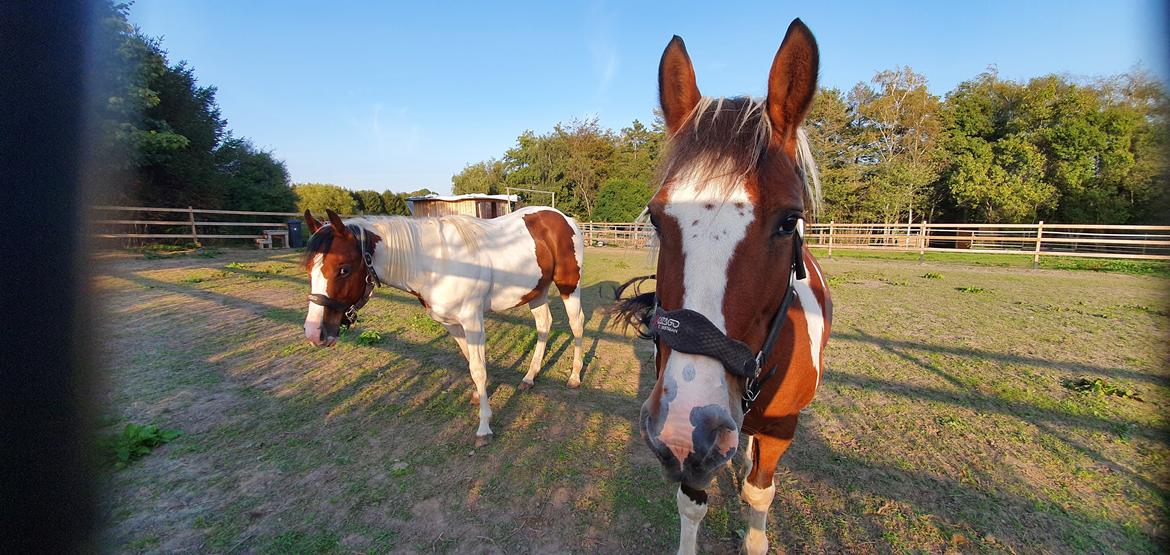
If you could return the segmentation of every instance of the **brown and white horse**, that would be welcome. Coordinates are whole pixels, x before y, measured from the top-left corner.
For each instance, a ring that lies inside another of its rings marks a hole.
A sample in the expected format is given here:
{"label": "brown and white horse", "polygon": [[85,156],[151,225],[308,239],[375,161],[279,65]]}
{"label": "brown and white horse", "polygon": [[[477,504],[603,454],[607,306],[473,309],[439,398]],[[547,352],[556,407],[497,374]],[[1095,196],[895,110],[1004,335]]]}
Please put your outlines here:
{"label": "brown and white horse", "polygon": [[820,267],[801,241],[802,220],[815,209],[817,194],[815,171],[801,127],[816,90],[819,51],[812,33],[797,19],[790,26],[770,69],[767,99],[701,97],[684,43],[677,35],[666,48],[659,69],[660,102],[669,135],[668,153],[661,168],[661,186],[646,208],[659,240],[656,292],[623,300],[616,309],[626,322],[642,326],[644,335],[655,339],[657,382],[642,408],[639,426],[642,437],[663,465],[667,478],[680,484],[676,497],[681,524],[679,553],[694,553],[698,527],[707,510],[707,487],[716,471],[725,466],[737,452],[740,432],[748,436],[744,452],[748,472],[740,493],[750,507],[749,529],[743,543],[747,553],[766,553],[765,520],[776,490],[772,480],[779,461],[793,439],[800,410],[812,400],[822,373],[822,352],[828,338],[832,303]]}
{"label": "brown and white horse", "polygon": [[342,325],[352,323],[358,309],[369,299],[376,284],[388,285],[415,295],[431,317],[445,326],[467,360],[474,385],[473,402],[478,402],[480,423],[476,436],[476,447],[486,445],[492,433],[489,423],[491,415],[486,388],[484,310],[501,311],[527,304],[536,322],[537,341],[530,367],[519,388],[532,388],[544,355],[552,319],[548,305],[548,289],[553,284],[564,302],[574,337],[574,356],[569,388],[580,386],[584,317],[579,297],[585,243],[575,221],[553,208],[528,207],[499,218],[486,220],[465,216],[450,216],[434,218],[364,217],[342,221],[336,213],[328,210],[329,224],[319,223],[307,209],[304,216],[312,234],[306,250],[305,263],[311,282],[310,304],[304,326],[306,338],[316,346],[334,346]]}

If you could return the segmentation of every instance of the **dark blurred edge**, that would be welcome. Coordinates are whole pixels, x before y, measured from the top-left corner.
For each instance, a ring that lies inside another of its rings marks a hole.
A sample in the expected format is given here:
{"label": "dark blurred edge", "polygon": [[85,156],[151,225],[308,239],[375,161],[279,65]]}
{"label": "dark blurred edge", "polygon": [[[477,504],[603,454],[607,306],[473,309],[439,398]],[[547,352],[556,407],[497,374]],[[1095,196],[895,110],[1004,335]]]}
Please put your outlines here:
{"label": "dark blurred edge", "polygon": [[0,240],[3,309],[0,340],[0,520],[0,553],[69,553],[94,551],[95,491],[88,455],[93,354],[87,308],[83,211],[88,187],[83,184],[85,46],[90,28],[88,5],[81,1],[51,2],[0,0],[0,194],[3,222]]}

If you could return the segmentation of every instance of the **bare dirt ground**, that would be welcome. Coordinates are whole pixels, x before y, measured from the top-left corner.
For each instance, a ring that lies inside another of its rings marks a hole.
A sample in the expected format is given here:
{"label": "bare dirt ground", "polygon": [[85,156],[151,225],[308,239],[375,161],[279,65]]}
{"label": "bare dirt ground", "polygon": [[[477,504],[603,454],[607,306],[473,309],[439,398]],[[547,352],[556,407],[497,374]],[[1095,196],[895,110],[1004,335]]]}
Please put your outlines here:
{"label": "bare dirt ground", "polygon": [[[544,368],[533,391],[517,391],[536,337],[529,312],[521,308],[489,318],[488,349],[494,443],[472,450],[476,418],[467,370],[452,339],[407,295],[382,288],[363,312],[363,321],[333,349],[315,350],[301,337],[307,283],[294,252],[225,251],[216,256],[152,260],[124,253],[101,256],[93,293],[102,313],[104,435],[132,421],[179,429],[184,435],[127,468],[103,472],[105,528],[101,545],[115,552],[653,553],[673,551],[678,533],[673,491],[638,436],[634,418],[654,379],[650,346],[608,329],[601,293],[629,277],[650,272],[644,252],[590,249],[586,259],[587,354],[583,388],[564,387],[571,363],[571,338],[560,302],[553,300],[554,330]],[[1167,543],[1170,373],[1166,359],[1168,279],[1092,272],[979,268],[956,264],[838,259],[824,261],[836,306],[825,379],[779,472],[769,531],[774,548],[790,552],[1156,552]],[[730,471],[718,481],[699,541],[704,552],[733,552],[745,524]],[[1072,391],[1065,384],[1083,376],[1138,393],[1141,399]],[[366,346],[357,337],[373,329],[382,339]]]}

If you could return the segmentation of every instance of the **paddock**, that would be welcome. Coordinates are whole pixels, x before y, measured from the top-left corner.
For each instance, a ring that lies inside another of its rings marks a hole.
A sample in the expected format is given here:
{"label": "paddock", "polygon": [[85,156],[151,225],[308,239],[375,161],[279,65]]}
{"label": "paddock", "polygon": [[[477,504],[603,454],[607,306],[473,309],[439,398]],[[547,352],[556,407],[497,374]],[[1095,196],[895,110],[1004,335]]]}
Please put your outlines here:
{"label": "paddock", "polygon": [[[123,252],[103,253],[92,281],[101,315],[101,434],[112,434],[130,421],[180,429],[184,435],[123,469],[103,471],[103,548],[112,551],[499,553],[507,552],[660,553],[675,549],[678,524],[674,496],[634,425],[640,404],[654,381],[652,346],[606,327],[606,296],[614,285],[651,270],[646,251],[590,247],[586,255],[583,298],[587,316],[583,386],[576,391],[563,387],[572,362],[571,338],[561,303],[552,301],[554,320],[545,366],[532,391],[518,391],[536,336],[527,307],[487,317],[487,355],[495,442],[474,451],[467,433],[477,422],[465,363],[454,343],[410,295],[382,287],[335,349],[315,349],[305,341],[302,327],[308,283],[295,252],[225,250],[162,259]],[[777,475],[777,494],[767,531],[773,545],[791,552],[986,551],[998,552],[1155,551],[1166,542],[1169,368],[1166,358],[1168,277],[1082,271],[987,267],[955,263],[821,256],[837,307],[824,380]],[[731,471],[719,477],[699,541],[704,553],[737,550],[745,520]],[[1079,378],[1097,379],[1140,398],[1075,390]]]}

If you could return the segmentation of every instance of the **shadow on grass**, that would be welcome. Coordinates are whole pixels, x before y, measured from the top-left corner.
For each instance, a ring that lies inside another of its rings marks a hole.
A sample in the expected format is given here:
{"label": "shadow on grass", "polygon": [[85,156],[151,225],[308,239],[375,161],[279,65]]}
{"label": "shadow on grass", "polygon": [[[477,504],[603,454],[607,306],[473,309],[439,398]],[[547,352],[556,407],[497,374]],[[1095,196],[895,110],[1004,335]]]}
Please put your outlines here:
{"label": "shadow on grass", "polygon": [[1077,373],[1094,374],[1149,383],[1157,385],[1170,386],[1170,379],[1160,376],[1138,372],[1123,368],[1099,366],[1075,362],[1054,360],[1023,356],[967,347],[941,345],[877,337],[858,330],[851,332],[834,332],[833,337],[839,339],[870,343],[903,357],[904,350],[915,350],[943,354],[949,354],[976,360],[991,360],[1006,364],[1018,364]]}
{"label": "shadow on grass", "polygon": [[[584,531],[581,544],[559,544],[563,548],[633,551],[669,547],[675,542],[673,487],[660,481],[657,464],[642,445],[635,424],[640,399],[601,389],[570,390],[544,386],[522,393],[515,390],[516,368],[526,362],[527,341],[510,368],[489,365],[497,441],[477,456],[471,466],[457,462],[469,447],[474,415],[468,403],[470,382],[455,344],[439,336],[420,342],[395,334],[374,347],[394,357],[381,365],[358,371],[343,385],[324,392],[303,389],[287,397],[266,395],[267,402],[312,407],[310,415],[331,414],[343,406],[378,407],[384,400],[398,421],[389,428],[429,427],[428,442],[393,447],[405,458],[452,472],[442,478],[442,490],[459,498],[472,521],[486,507],[498,513],[496,521],[471,523],[493,538],[526,538],[533,546],[549,547],[545,527],[550,522],[575,522],[573,512],[605,512],[620,515],[633,509],[634,522],[614,521],[612,530]],[[958,481],[874,463],[834,447],[804,425],[789,456],[801,461],[790,469],[846,498],[856,491],[903,502],[933,516],[950,528],[990,533],[1021,548],[1034,547],[1032,530],[1053,530],[1071,535],[1084,524],[1125,537],[1124,525],[1074,510],[1037,510],[1037,500],[985,491]],[[1038,416],[1044,422],[1067,423],[1070,415],[986,395],[957,395],[950,392],[852,376],[828,374],[828,379],[872,390],[1000,412],[1026,420]],[[136,283],[246,311],[297,331],[304,315],[298,310],[140,276],[129,276]],[[773,509],[771,523],[786,545],[800,545],[803,539],[785,534],[785,523],[803,510],[781,502]],[[873,342],[920,366],[928,364],[898,349],[923,348],[918,344],[904,345],[861,334],[836,334],[835,339]],[[655,380],[653,364],[635,353],[639,391],[646,391]],[[589,356],[595,356],[602,339],[633,344],[634,338],[590,329]],[[1073,425],[1093,430],[1107,430],[1118,423],[1111,419],[1076,416]],[[545,365],[546,370],[568,350],[569,334],[561,332]],[[528,317],[495,314],[488,320],[528,328],[533,325]],[[880,537],[886,526],[877,515],[858,516],[874,537]],[[826,538],[843,549],[854,544],[848,529]],[[925,346],[975,359],[996,353]],[[737,505],[735,489],[724,476],[719,486],[722,497]],[[1070,548],[1057,534],[1044,547],[1058,551]],[[213,367],[235,362],[233,356],[206,358]],[[404,490],[430,495],[442,495],[425,484]],[[408,538],[425,538],[425,531],[405,525]],[[558,501],[558,487],[574,488],[568,501]],[[643,538],[642,519],[649,519],[652,538]],[[399,370],[410,361],[417,365],[410,377]],[[380,296],[387,300],[413,305],[413,299]],[[379,383],[386,386],[373,396],[362,395]],[[719,541],[731,549],[737,539],[724,536]],[[408,494],[390,495],[399,502],[413,502]],[[454,362],[452,369],[435,366],[435,360]],[[475,541],[472,529],[459,536],[464,541]],[[353,425],[368,429],[370,423],[363,416]],[[593,284],[582,292],[595,292],[605,284]],[[243,529],[238,536],[251,549]],[[563,308],[553,317],[563,323]],[[602,303],[593,300],[589,313]],[[261,365],[260,374],[274,369]]]}

